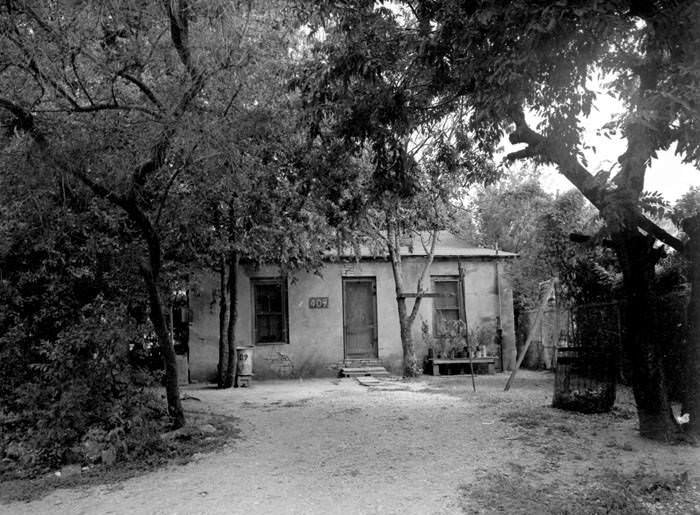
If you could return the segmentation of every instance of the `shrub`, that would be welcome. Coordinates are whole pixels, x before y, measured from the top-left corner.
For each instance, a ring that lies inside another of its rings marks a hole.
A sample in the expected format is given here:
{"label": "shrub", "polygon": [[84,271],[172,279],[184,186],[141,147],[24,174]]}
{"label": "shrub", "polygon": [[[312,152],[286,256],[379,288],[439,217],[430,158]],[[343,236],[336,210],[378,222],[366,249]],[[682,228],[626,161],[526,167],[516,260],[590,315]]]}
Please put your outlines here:
{"label": "shrub", "polygon": [[0,363],[14,367],[11,378],[23,377],[23,381],[13,381],[9,388],[5,387],[0,402],[0,423],[3,429],[0,444],[3,455],[16,462],[24,474],[68,463],[88,463],[104,459],[100,452],[107,450],[116,458],[125,457],[131,453],[145,453],[157,438],[157,419],[164,414],[162,402],[151,394],[152,379],[148,373],[132,366],[129,361],[129,349],[139,337],[138,328],[122,315],[119,308],[98,298],[82,307],[78,321],[62,330],[53,341],[44,340],[31,344],[25,340],[20,348],[15,347],[17,332],[11,332],[0,338]]}

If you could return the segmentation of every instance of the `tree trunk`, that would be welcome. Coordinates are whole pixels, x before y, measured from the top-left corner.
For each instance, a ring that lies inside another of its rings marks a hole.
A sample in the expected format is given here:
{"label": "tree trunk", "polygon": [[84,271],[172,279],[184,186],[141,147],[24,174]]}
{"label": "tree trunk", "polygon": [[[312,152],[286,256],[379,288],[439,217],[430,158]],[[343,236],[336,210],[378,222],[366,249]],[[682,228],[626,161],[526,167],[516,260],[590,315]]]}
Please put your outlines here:
{"label": "tree trunk", "polygon": [[641,436],[666,442],[678,438],[678,428],[672,413],[668,395],[662,360],[663,351],[660,347],[655,329],[655,315],[652,305],[652,286],[655,275],[654,267],[658,259],[657,251],[653,247],[654,239],[641,234],[635,226],[622,228],[612,235],[615,250],[623,272],[623,284],[626,302],[623,308],[626,329],[623,339],[624,350],[632,369],[630,376],[639,419],[639,428]]}
{"label": "tree trunk", "polygon": [[169,413],[173,420],[173,425],[176,429],[185,425],[185,418],[180,399],[178,382],[176,357],[173,345],[168,333],[166,320],[163,314],[162,302],[158,287],[157,279],[152,272],[151,267],[142,266],[142,272],[148,293],[150,309],[150,316],[164,360],[165,372],[165,385],[168,408]]}
{"label": "tree trunk", "polygon": [[427,277],[434,257],[435,247],[437,240],[437,231],[432,231],[430,249],[426,248],[426,256],[421,275],[417,283],[414,304],[409,314],[406,304],[402,263],[399,237],[397,228],[390,222],[387,226],[387,233],[386,242],[392,266],[396,292],[403,356],[403,373],[405,377],[416,377],[422,373],[422,369],[416,355],[412,332],[412,327],[419,311],[423,295],[423,284]]}
{"label": "tree trunk", "polygon": [[[137,191],[144,183],[147,174],[162,167],[176,125],[171,122],[154,147],[151,158],[133,172],[131,188],[126,195],[121,195],[91,179],[83,168],[71,162],[58,159],[50,147],[44,134],[35,127],[33,115],[4,100],[1,107],[9,109],[12,114],[21,121],[22,125],[31,135],[47,162],[57,169],[74,176],[100,197],[121,208],[137,226],[148,249],[148,265],[142,264],[141,271],[144,278],[150,306],[150,318],[155,330],[165,364],[166,395],[169,412],[173,419],[173,423],[176,428],[185,426],[185,416],[180,403],[176,356],[163,313],[163,306],[159,291],[159,281],[162,256],[159,235],[144,211],[138,206]],[[170,10],[171,24],[171,40],[181,56],[185,56],[184,63],[193,78],[193,83],[187,89],[174,112],[169,114],[172,122],[182,117],[188,106],[204,86],[204,75],[197,72],[191,62],[189,52],[182,45],[187,43],[187,29],[172,23],[174,13]],[[186,3],[181,2],[179,6],[181,11],[186,9]]]}
{"label": "tree trunk", "polygon": [[397,302],[400,326],[400,333],[403,355],[403,375],[406,377],[414,377],[420,375],[421,370],[416,356],[412,332],[412,322],[409,318],[407,311],[405,298],[398,297]]}
{"label": "tree trunk", "polygon": [[135,192],[132,188],[129,197],[118,202],[138,227],[146,244],[148,253],[148,265],[142,264],[141,269],[148,294],[150,307],[150,318],[154,328],[164,360],[165,372],[165,386],[169,413],[173,420],[174,429],[184,426],[186,421],[180,400],[176,357],[172,340],[169,336],[166,320],[163,314],[163,306],[159,288],[159,281],[162,256],[159,236],[145,213],[137,205]]}
{"label": "tree trunk", "polygon": [[687,312],[687,334],[685,342],[686,348],[686,367],[684,374],[683,411],[690,415],[688,430],[695,438],[700,438],[700,214],[683,221],[683,230],[690,237],[686,247],[686,254],[689,259],[691,287],[690,297]]}
{"label": "tree trunk", "polygon": [[392,265],[392,269],[394,278],[401,337],[403,360],[403,375],[406,377],[413,377],[418,376],[421,372],[415,352],[412,334],[412,326],[414,317],[409,314],[406,305],[406,299],[404,296],[403,271],[398,237],[395,231],[387,230],[387,244]]}
{"label": "tree trunk", "polygon": [[227,357],[227,325],[228,311],[226,298],[227,294],[226,265],[225,258],[222,256],[220,260],[219,275],[220,280],[219,289],[219,331],[217,377],[217,384],[218,388],[224,388]]}
{"label": "tree trunk", "polygon": [[238,317],[237,306],[237,276],[239,260],[239,254],[233,253],[229,260],[228,294],[229,296],[229,316],[227,332],[227,349],[228,355],[226,371],[224,382],[224,388],[229,388],[233,386],[235,377],[236,358],[235,345],[235,329]]}

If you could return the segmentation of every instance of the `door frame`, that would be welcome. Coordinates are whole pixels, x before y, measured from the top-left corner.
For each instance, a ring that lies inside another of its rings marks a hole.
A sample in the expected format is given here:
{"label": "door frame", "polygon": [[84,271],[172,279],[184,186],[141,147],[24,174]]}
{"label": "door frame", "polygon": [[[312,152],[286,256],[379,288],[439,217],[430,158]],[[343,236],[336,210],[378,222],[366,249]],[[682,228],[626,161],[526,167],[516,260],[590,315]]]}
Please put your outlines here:
{"label": "door frame", "polygon": [[[378,359],[378,327],[377,304],[377,285],[376,276],[352,276],[348,277],[342,277],[342,314],[343,344],[343,360],[356,359]],[[372,288],[372,311],[374,318],[374,326],[372,338],[373,356],[362,358],[352,358],[347,356],[347,350],[346,297],[346,284],[350,282],[365,283],[369,283]]]}

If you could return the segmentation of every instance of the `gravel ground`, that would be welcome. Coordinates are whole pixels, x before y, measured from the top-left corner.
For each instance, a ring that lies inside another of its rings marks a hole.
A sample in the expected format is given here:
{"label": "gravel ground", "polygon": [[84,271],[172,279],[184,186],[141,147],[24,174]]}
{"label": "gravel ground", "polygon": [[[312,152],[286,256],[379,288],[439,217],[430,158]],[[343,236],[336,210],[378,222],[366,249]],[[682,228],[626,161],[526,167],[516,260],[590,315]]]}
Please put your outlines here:
{"label": "gravel ground", "polygon": [[[214,453],[199,456],[187,465],[173,466],[119,483],[75,489],[60,489],[34,502],[0,505],[0,512],[16,514],[225,514],[377,514],[532,513],[540,495],[581,496],[583,490],[602,481],[611,470],[622,477],[652,473],[665,477],[688,472],[688,479],[677,513],[700,513],[697,484],[700,474],[700,448],[662,445],[640,439],[636,432],[636,418],[628,399],[620,399],[613,414],[584,416],[551,409],[552,377],[550,373],[521,371],[510,393],[502,391],[507,375],[477,376],[478,392],[473,394],[468,376],[426,377],[408,382],[387,378],[375,386],[363,386],[354,379],[318,379],[298,381],[255,382],[251,388],[222,391],[203,387],[188,388],[188,394],[200,400],[185,400],[186,408],[239,417],[242,436]],[[537,494],[524,505],[508,491],[525,484]],[[674,512],[666,506],[676,498],[664,500],[663,513]]]}

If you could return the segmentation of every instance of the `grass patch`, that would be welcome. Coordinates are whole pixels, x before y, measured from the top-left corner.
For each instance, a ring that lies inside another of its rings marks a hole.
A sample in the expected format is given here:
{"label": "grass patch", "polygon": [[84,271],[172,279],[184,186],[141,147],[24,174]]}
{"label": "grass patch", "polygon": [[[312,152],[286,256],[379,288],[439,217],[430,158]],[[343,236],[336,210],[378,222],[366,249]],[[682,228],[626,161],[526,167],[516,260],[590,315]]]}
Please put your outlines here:
{"label": "grass patch", "polygon": [[209,424],[215,428],[217,432],[207,433],[193,433],[184,438],[177,438],[164,442],[162,450],[133,460],[116,462],[113,466],[96,465],[84,469],[78,474],[67,477],[57,477],[53,471],[47,471],[39,477],[23,479],[15,479],[8,475],[0,478],[0,505],[16,501],[27,502],[43,497],[58,488],[88,487],[103,484],[114,484],[152,471],[167,465],[180,465],[188,463],[201,454],[217,450],[232,440],[241,438],[235,417],[218,415],[187,410],[188,428]]}
{"label": "grass patch", "polygon": [[295,401],[291,401],[280,404],[280,407],[286,408],[301,407],[302,407],[309,403],[312,399],[313,398],[305,398]]}
{"label": "grass patch", "polygon": [[544,409],[522,409],[511,411],[501,416],[501,421],[527,430],[538,429],[544,427],[551,427],[558,419]]}
{"label": "grass patch", "polygon": [[641,470],[629,475],[616,471],[607,470],[595,476],[590,476],[575,483],[552,482],[544,484],[521,470],[513,469],[513,473],[493,472],[482,475],[473,484],[460,486],[460,505],[464,513],[476,514],[505,513],[519,515],[536,513],[544,515],[641,515],[662,514],[679,515],[697,512],[700,495],[696,486],[689,481],[688,474],[662,475]]}

